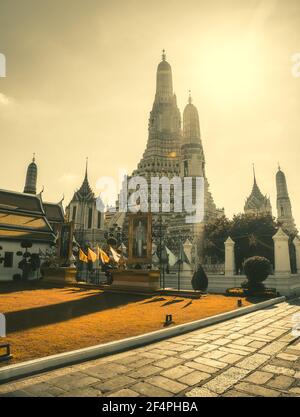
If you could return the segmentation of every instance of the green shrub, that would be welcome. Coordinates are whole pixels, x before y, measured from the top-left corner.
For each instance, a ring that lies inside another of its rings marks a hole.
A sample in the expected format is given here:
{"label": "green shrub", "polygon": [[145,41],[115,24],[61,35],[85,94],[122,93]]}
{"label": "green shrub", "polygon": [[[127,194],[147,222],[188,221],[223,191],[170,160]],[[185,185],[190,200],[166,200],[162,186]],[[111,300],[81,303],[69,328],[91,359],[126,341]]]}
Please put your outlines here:
{"label": "green shrub", "polygon": [[249,289],[251,291],[259,291],[264,289],[263,281],[268,277],[271,271],[271,263],[267,258],[256,256],[247,259],[244,263],[244,270],[247,277],[247,281],[242,286]]}

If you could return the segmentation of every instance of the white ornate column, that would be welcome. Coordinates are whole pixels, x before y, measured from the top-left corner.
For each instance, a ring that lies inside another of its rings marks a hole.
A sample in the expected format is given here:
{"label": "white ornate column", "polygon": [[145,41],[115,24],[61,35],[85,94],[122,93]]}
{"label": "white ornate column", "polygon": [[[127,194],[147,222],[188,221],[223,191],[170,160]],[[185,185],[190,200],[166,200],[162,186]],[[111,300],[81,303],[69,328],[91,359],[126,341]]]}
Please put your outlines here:
{"label": "white ornate column", "polygon": [[191,242],[187,239],[183,245],[184,251],[186,255],[189,260],[190,263],[192,263],[192,248],[193,246]]}
{"label": "white ornate column", "polygon": [[235,260],[234,249],[235,243],[229,236],[225,242],[224,241],[225,249],[225,276],[230,276],[235,275]]}
{"label": "white ornate column", "polygon": [[295,245],[296,257],[296,261],[297,273],[300,274],[300,239],[296,236],[293,241],[294,247]]}
{"label": "white ornate column", "polygon": [[285,232],[280,227],[277,232],[273,237],[274,245],[275,268],[275,275],[290,275],[291,273],[290,263],[289,246],[288,242],[289,238]]}

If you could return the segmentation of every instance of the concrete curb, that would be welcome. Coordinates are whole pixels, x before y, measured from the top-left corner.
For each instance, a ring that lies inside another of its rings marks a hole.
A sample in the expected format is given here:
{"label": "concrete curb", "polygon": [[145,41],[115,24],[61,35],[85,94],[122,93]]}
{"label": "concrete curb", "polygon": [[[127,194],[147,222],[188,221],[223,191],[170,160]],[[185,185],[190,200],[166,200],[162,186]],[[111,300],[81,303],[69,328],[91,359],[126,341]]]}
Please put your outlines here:
{"label": "concrete curb", "polygon": [[137,336],[116,341],[67,352],[24,362],[0,368],[0,384],[13,379],[23,378],[28,376],[60,367],[68,366],[72,364],[98,358],[104,356],[109,355],[136,348],[149,344],[160,341],[167,338],[176,336],[211,325],[215,324],[253,312],[285,301],[287,297],[278,297],[266,301],[242,308],[203,319],[152,332]]}

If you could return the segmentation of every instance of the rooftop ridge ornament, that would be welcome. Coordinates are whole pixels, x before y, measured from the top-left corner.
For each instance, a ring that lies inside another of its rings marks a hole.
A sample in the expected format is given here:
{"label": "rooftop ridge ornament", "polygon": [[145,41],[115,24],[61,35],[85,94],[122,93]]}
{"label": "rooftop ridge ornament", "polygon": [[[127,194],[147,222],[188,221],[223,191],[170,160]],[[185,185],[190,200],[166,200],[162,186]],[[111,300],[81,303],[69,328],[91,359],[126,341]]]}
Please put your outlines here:
{"label": "rooftop ridge ornament", "polygon": [[189,90],[188,103],[191,104],[192,104],[191,90]]}
{"label": "rooftop ridge ornament", "polygon": [[85,174],[85,178],[87,178],[88,166],[88,157],[86,157],[86,165]]}
{"label": "rooftop ridge ornament", "polygon": [[162,51],[162,60],[165,61],[166,59],[166,52],[164,48]]}
{"label": "rooftop ridge ornament", "polygon": [[35,162],[35,151],[33,154],[32,162]]}
{"label": "rooftop ridge ornament", "polygon": [[255,165],[253,162],[252,166],[253,164],[253,169],[254,183],[256,183],[256,176],[255,169]]}

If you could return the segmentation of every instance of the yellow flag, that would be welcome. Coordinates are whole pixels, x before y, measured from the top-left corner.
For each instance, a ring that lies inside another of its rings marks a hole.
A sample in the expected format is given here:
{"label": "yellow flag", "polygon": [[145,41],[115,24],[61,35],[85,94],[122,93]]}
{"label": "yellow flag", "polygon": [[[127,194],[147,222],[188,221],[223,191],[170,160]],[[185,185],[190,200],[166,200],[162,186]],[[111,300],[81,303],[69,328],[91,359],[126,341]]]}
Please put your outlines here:
{"label": "yellow flag", "polygon": [[97,248],[98,255],[99,259],[103,262],[101,263],[108,263],[110,262],[110,258],[109,257],[103,250],[98,247]]}
{"label": "yellow flag", "polygon": [[89,261],[95,262],[97,260],[97,256],[95,252],[94,252],[89,248],[88,247],[88,252],[87,257]]}
{"label": "yellow flag", "polygon": [[80,247],[79,252],[79,260],[86,263],[88,262],[88,258],[82,250]]}
{"label": "yellow flag", "polygon": [[112,254],[113,258],[116,263],[119,263],[120,259],[121,256],[110,246],[110,250]]}

